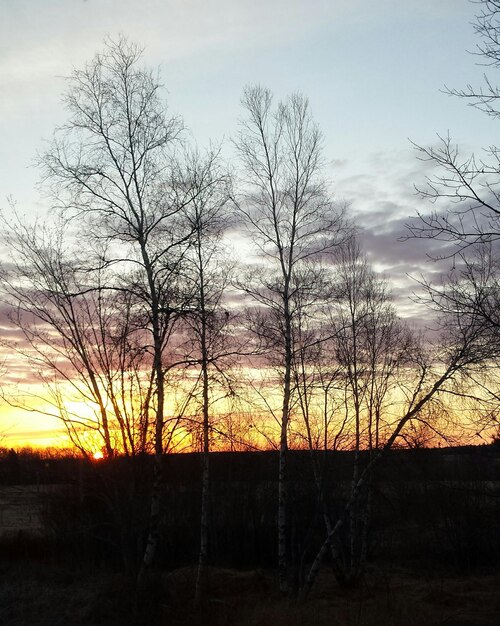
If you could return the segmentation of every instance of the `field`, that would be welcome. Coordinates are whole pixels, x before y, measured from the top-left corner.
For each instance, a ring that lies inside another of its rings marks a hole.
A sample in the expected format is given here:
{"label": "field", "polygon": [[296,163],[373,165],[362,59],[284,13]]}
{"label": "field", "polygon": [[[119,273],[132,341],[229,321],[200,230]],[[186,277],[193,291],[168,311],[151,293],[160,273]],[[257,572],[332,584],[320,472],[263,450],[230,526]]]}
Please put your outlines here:
{"label": "field", "polygon": [[370,568],[361,588],[348,590],[337,587],[328,571],[322,574],[314,591],[304,604],[281,598],[277,593],[273,573],[260,570],[237,571],[233,569],[211,568],[210,573],[210,602],[201,610],[194,609],[192,600],[195,572],[193,568],[180,568],[158,578],[154,605],[134,619],[133,583],[126,575],[114,572],[95,571],[27,561],[2,566],[0,623],[11,626],[54,626],[61,625],[114,626],[138,624],[277,626],[422,626],[497,626],[500,609],[500,575],[491,573],[460,576],[443,571],[419,570],[383,565],[379,568]]}
{"label": "field", "polygon": [[[143,459],[132,469],[120,460],[94,466],[77,460],[4,459],[0,464],[0,514],[1,582],[0,624],[13,625],[85,625],[180,624],[249,625],[411,626],[415,625],[496,626],[500,612],[499,527],[500,450],[496,446],[446,450],[394,451],[378,475],[367,569],[356,587],[339,586],[327,562],[306,602],[281,597],[277,591],[275,563],[275,454],[214,454],[212,469],[211,567],[208,572],[208,601],[197,609],[193,603],[199,528],[200,459],[196,454],[167,458],[162,546],[145,603],[137,601],[134,583],[148,493],[149,459]],[[296,539],[307,562],[322,536],[322,527],[310,513],[314,498],[307,454],[296,453],[291,464]],[[330,456],[327,465],[332,507],[344,497],[352,460],[348,453]]]}

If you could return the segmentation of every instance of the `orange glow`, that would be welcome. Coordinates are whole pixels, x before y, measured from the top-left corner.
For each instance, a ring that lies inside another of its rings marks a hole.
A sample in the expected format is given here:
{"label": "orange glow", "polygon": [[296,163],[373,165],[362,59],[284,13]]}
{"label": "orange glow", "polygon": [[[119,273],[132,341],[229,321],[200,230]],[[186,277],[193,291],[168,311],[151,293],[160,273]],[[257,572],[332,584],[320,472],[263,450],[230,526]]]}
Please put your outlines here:
{"label": "orange glow", "polygon": [[[265,449],[276,446],[279,439],[279,428],[270,413],[279,416],[281,407],[281,388],[273,369],[262,367],[258,368],[242,368],[241,378],[251,380],[253,384],[247,388],[246,397],[234,405],[220,392],[221,400],[211,407],[215,427],[211,446],[212,450]],[[63,450],[76,449],[61,419],[57,417],[57,407],[50,403],[50,398],[45,399],[46,389],[43,385],[31,383],[25,385],[18,400],[19,408],[0,403],[0,448],[17,449],[28,447],[35,449],[58,448]],[[77,399],[69,386],[60,385],[59,389],[64,400],[64,415],[76,418],[80,423],[91,424],[92,429],[81,428],[75,431],[81,448],[96,462],[105,458],[106,452],[101,434],[97,428],[99,415],[92,403]],[[166,441],[169,437],[168,424],[175,424],[167,451],[190,452],[200,447],[199,430],[195,434],[181,422],[177,424],[176,416],[193,383],[192,377],[187,376],[184,384],[180,379],[166,400]],[[290,447],[301,448],[307,445],[302,418],[298,409],[292,416],[290,438]],[[393,391],[386,408],[386,420],[393,425],[406,409],[398,391]],[[318,396],[309,406],[316,439],[320,441],[323,425],[323,397]],[[416,423],[415,427],[407,429],[408,439],[422,442],[427,447],[437,446],[441,442]],[[474,436],[455,443],[471,444],[481,444],[490,442],[494,431],[494,427]],[[200,423],[199,406],[195,404],[185,412],[189,424]],[[113,430],[112,444],[115,454],[121,454],[119,435]],[[474,419],[462,410],[461,417],[464,428],[469,428]],[[331,438],[335,436],[339,425],[333,420],[329,426]],[[345,432],[346,447],[350,445],[352,433],[346,425]],[[217,437],[218,432],[229,433],[227,437]]]}

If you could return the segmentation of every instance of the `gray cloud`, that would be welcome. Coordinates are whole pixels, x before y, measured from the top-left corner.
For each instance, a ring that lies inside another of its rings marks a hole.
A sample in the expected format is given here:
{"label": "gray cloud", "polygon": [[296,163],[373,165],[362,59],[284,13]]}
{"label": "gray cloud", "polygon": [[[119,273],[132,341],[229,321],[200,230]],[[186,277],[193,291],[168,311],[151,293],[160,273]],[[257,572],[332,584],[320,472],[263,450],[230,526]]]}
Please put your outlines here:
{"label": "gray cloud", "polygon": [[363,247],[375,269],[386,278],[399,312],[406,317],[418,320],[429,313],[413,302],[412,295],[421,289],[416,280],[422,277],[438,282],[448,270],[451,262],[435,262],[431,258],[451,253],[454,246],[436,240],[408,238],[409,232],[406,226],[410,220],[416,218],[417,212],[426,213],[434,208],[430,203],[421,199],[415,191],[415,184],[421,183],[432,171],[432,164],[418,160],[414,151],[410,147],[405,151],[371,153],[358,162],[349,161],[339,174],[336,186],[336,194],[349,202]]}

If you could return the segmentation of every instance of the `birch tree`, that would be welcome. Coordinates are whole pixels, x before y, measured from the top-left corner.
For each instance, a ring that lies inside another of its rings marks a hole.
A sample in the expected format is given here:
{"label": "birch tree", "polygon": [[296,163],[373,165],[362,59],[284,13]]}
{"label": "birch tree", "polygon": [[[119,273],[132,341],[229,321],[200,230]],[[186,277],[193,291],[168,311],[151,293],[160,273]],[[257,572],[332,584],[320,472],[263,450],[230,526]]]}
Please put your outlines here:
{"label": "birch tree", "polygon": [[240,121],[240,130],[235,142],[241,165],[243,192],[237,199],[237,207],[248,229],[249,235],[263,262],[257,270],[246,277],[239,285],[267,315],[266,326],[260,329],[261,339],[279,356],[281,377],[281,397],[278,488],[278,564],[280,589],[284,594],[288,588],[289,550],[287,546],[287,466],[288,434],[293,392],[292,369],[294,350],[294,327],[297,315],[298,294],[316,290],[316,286],[304,272],[299,271],[336,245],[345,235],[344,215],[332,203],[323,174],[321,135],[311,116],[307,99],[299,94],[294,94],[273,108],[272,92],[261,87],[250,87],[245,90],[242,101],[247,116]]}
{"label": "birch tree", "polygon": [[351,483],[351,497],[358,488],[358,493],[349,512],[349,545],[344,552],[349,556],[338,568],[342,582],[352,584],[361,576],[366,558],[369,525],[370,524],[373,476],[366,477],[362,491],[357,487],[362,470],[361,451],[366,450],[371,458],[383,445],[390,429],[390,416],[397,397],[416,364],[412,359],[415,353],[416,341],[409,329],[397,317],[383,280],[376,275],[361,251],[358,241],[353,237],[337,254],[334,295],[330,310],[331,322],[334,333],[334,360],[340,370],[344,385],[344,405],[346,428],[351,431],[354,455],[353,473]]}
{"label": "birch tree", "polygon": [[75,70],[69,78],[64,100],[68,113],[67,122],[55,131],[53,142],[41,159],[46,184],[62,213],[78,221],[87,237],[82,237],[82,244],[91,247],[93,241],[107,241],[106,252],[100,260],[102,265],[113,270],[113,288],[131,291],[141,304],[147,327],[154,380],[154,408],[153,447],[155,455],[155,475],[151,499],[150,526],[139,579],[144,580],[153,560],[158,545],[161,507],[162,459],[165,422],[165,366],[167,350],[175,322],[189,295],[182,293],[177,279],[191,232],[183,217],[182,210],[192,198],[192,190],[176,184],[175,175],[178,166],[175,150],[182,136],[182,122],[168,111],[161,98],[160,84],[156,76],[141,65],[141,49],[124,39],[108,41],[104,50],[81,70]]}
{"label": "birch tree", "polygon": [[199,604],[206,600],[210,507],[210,450],[215,428],[213,412],[215,405],[231,394],[232,386],[230,374],[231,359],[237,354],[237,347],[230,330],[230,313],[224,306],[224,295],[230,279],[230,265],[223,252],[223,237],[229,224],[228,205],[230,194],[230,178],[221,163],[219,150],[212,149],[202,156],[198,151],[191,151],[185,161],[186,166],[178,177],[188,189],[197,190],[183,212],[193,234],[190,247],[186,254],[186,262],[182,277],[188,283],[192,298],[189,311],[184,316],[183,323],[186,339],[183,345],[184,353],[182,360],[187,364],[186,373],[195,371],[197,379],[190,404],[197,415],[201,412],[202,452],[201,504],[200,527],[200,545],[195,595],[195,601]]}
{"label": "birch tree", "polygon": [[[113,292],[106,289],[107,272],[103,270],[94,272],[67,235],[67,224],[53,222],[45,225],[38,221],[30,226],[18,218],[4,225],[3,240],[11,261],[2,268],[3,299],[9,306],[9,318],[22,335],[24,341],[10,342],[9,347],[29,361],[38,380],[47,394],[37,399],[37,403],[50,403],[47,411],[62,421],[73,444],[86,456],[99,449],[109,458],[116,453],[131,456],[147,451],[149,442],[149,416],[151,411],[152,389],[151,360],[145,357],[143,321],[137,314],[132,295],[126,292]],[[69,408],[73,402],[81,410]]]}
{"label": "birch tree", "polygon": [[415,345],[411,356],[413,377],[400,389],[403,393],[403,401],[399,403],[398,413],[392,421],[391,428],[383,444],[374,452],[366,465],[358,474],[343,510],[331,527],[324,541],[313,560],[300,594],[303,599],[307,596],[317,576],[325,557],[333,541],[338,541],[341,531],[350,523],[351,515],[380,462],[409,425],[437,399],[448,394],[469,370],[474,370],[486,361],[498,355],[498,348],[489,342],[481,323],[471,320],[463,324],[457,324],[458,316],[452,320],[448,318],[446,328],[447,332],[436,345]]}

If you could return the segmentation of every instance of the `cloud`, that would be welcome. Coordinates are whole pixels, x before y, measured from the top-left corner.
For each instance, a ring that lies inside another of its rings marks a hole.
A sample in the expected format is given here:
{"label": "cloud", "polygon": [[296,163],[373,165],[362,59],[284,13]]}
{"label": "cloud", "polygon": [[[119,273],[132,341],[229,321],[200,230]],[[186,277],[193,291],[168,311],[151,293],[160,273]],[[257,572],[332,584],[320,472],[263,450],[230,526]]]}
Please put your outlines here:
{"label": "cloud", "polygon": [[411,238],[406,226],[410,220],[416,218],[417,212],[426,213],[433,209],[432,205],[419,197],[415,190],[415,184],[420,183],[432,172],[432,164],[418,160],[410,145],[407,150],[370,153],[358,160],[350,159],[338,175],[336,185],[336,195],[345,198],[349,203],[364,250],[374,267],[387,281],[399,313],[415,322],[429,314],[413,301],[413,293],[421,291],[417,279],[423,278],[438,282],[449,269],[450,262],[436,262],[431,259],[441,255],[445,256],[453,251],[453,246],[436,240]]}
{"label": "cloud", "polygon": [[395,0],[381,0],[376,6],[369,0],[359,0],[355,3],[345,0],[244,0],[215,0],[211,2],[200,0],[143,0],[140,4],[135,0],[96,0],[68,2],[64,0],[17,0],[2,7],[3,18],[0,33],[0,72],[10,86],[13,82],[40,81],[59,73],[67,74],[67,67],[84,61],[100,46],[105,35],[123,33],[135,40],[146,43],[150,56],[167,61],[205,52],[215,48],[228,51],[245,48],[275,47],[310,37],[321,31],[333,32],[353,28],[373,28],[374,20],[382,12],[387,16],[384,21],[399,20],[411,21],[416,18],[439,19],[449,16],[450,10],[456,10],[456,0],[441,0],[438,6],[429,0],[407,0],[403,6]]}
{"label": "cloud", "polygon": [[36,0],[18,0],[4,8],[1,51],[2,69],[5,77],[21,81],[67,68],[68,64],[84,60],[100,45],[105,35],[122,33],[141,42],[146,42],[152,56],[161,55],[163,60],[186,57],[201,50],[259,45],[271,45],[292,40],[300,34],[313,30],[348,9],[349,3],[345,1],[335,3],[313,0],[307,3],[300,0],[238,0],[218,0],[209,3],[198,0],[179,0],[175,1],[145,0],[139,4],[136,0],[105,0],[69,3],[65,0],[45,0],[43,4]]}

